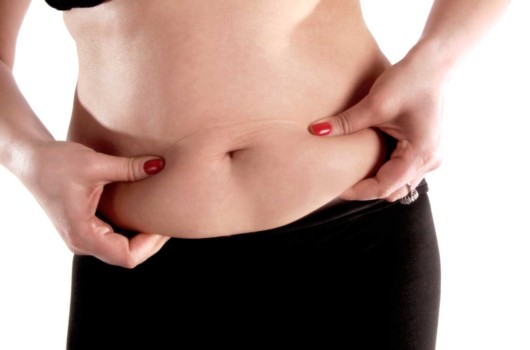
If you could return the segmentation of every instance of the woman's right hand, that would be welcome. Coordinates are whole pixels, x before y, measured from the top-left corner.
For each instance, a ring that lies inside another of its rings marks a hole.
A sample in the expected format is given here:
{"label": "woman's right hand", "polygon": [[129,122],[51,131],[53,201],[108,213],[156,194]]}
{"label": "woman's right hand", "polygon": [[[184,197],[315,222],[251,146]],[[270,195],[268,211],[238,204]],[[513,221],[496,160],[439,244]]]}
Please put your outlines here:
{"label": "woman's right hand", "polygon": [[129,158],[112,156],[96,152],[80,144],[69,142],[50,141],[38,143],[27,156],[21,179],[40,204],[72,252],[81,255],[91,255],[107,263],[128,268],[132,268],[143,262],[156,253],[170,237],[149,233],[139,233],[130,239],[113,231],[110,225],[98,218],[95,214],[104,186],[110,182],[139,181],[159,172],[164,166],[164,159],[151,156]]}
{"label": "woman's right hand", "polygon": [[[30,4],[30,0],[0,0],[0,164],[15,174],[31,192],[45,211],[70,249],[77,254],[94,256],[110,264],[131,268],[141,263],[157,252],[169,238],[149,233],[140,233],[131,239],[113,232],[112,227],[95,216],[99,200],[105,185],[112,182],[131,181],[139,181],[161,170],[163,166],[163,160],[152,156],[129,158],[116,157],[99,153],[80,144],[68,142],[57,142],[34,113],[17,86],[12,71],[14,66],[17,37],[23,19]],[[159,161],[148,162],[154,159]]]}

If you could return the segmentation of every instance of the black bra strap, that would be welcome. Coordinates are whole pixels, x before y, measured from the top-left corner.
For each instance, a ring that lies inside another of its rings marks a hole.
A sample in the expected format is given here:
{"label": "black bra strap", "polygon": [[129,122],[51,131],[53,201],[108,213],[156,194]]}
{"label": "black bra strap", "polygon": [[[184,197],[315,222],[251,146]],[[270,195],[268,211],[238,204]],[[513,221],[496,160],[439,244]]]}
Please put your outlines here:
{"label": "black bra strap", "polygon": [[45,0],[50,6],[58,10],[64,11],[65,10],[69,10],[73,8],[80,7],[93,7],[98,5],[104,2],[106,0]]}

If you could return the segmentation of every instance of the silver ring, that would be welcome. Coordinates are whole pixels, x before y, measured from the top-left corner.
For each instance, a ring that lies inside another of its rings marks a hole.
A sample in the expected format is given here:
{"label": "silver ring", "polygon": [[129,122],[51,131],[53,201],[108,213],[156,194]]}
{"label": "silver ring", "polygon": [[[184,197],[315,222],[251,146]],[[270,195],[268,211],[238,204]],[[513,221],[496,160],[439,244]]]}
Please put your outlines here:
{"label": "silver ring", "polygon": [[419,195],[418,191],[409,184],[411,183],[407,183],[406,185],[409,191],[409,194],[399,200],[401,204],[408,205],[412,203],[418,199]]}

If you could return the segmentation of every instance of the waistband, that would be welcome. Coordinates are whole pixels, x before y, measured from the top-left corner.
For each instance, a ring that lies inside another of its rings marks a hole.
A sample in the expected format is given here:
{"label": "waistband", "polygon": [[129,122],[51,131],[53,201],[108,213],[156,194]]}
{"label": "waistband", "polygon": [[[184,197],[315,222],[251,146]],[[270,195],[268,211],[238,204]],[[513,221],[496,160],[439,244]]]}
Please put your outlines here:
{"label": "waistband", "polygon": [[[308,229],[319,225],[324,224],[346,217],[353,219],[375,211],[380,210],[393,205],[405,205],[398,202],[389,202],[383,199],[376,199],[378,200],[358,201],[350,201],[342,202],[324,209],[314,212],[291,223],[274,229],[259,231],[264,233],[267,232],[289,232]],[[428,185],[425,179],[423,179],[416,188],[419,196],[426,194],[429,190]]]}

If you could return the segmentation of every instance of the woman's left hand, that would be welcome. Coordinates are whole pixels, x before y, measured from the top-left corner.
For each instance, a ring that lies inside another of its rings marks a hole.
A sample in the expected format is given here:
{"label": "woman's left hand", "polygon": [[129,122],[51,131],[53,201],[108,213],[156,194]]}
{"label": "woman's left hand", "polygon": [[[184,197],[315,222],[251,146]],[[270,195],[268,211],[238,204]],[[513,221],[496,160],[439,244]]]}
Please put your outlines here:
{"label": "woman's left hand", "polygon": [[352,107],[334,116],[320,120],[310,125],[309,129],[314,135],[327,136],[350,134],[369,127],[376,127],[397,140],[397,147],[393,151],[389,160],[381,166],[375,176],[358,182],[344,192],[341,197],[348,200],[367,200],[379,198],[394,201],[407,195],[409,191],[408,184],[414,189],[427,173],[439,167],[442,159],[440,146],[443,99],[443,91],[447,78],[446,72],[434,63],[431,54],[412,50],[404,59],[385,70],[374,83],[366,97]]}

